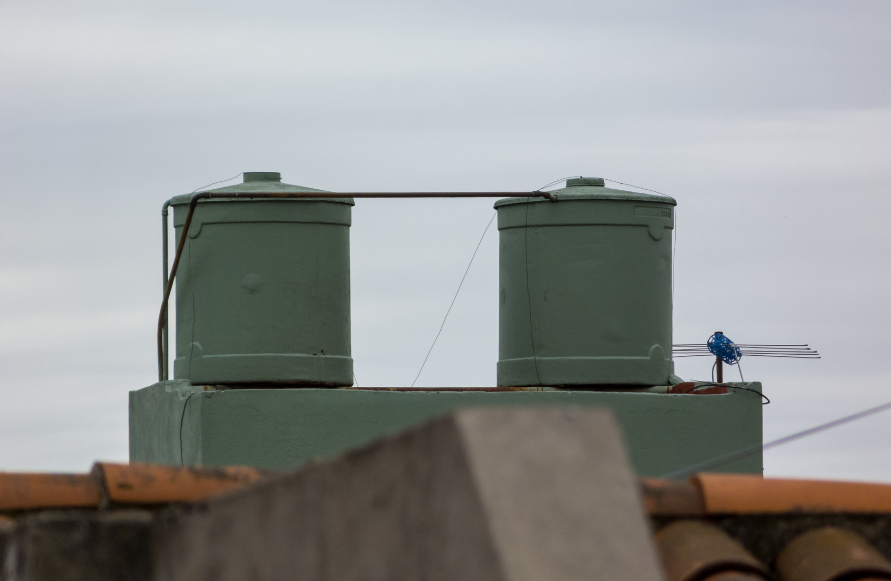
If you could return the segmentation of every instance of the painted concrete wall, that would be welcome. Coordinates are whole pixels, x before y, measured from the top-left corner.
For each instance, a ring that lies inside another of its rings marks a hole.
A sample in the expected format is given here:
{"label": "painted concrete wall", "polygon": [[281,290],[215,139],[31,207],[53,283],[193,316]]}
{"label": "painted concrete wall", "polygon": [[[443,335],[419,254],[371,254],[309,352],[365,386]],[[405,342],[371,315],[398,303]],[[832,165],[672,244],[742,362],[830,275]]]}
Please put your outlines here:
{"label": "painted concrete wall", "polygon": [[[751,392],[737,391],[721,395],[684,395],[645,393],[578,391],[525,391],[509,392],[365,391],[345,389],[264,389],[216,390],[171,380],[130,393],[130,460],[185,465],[244,465],[273,469],[295,467],[311,459],[337,454],[459,408],[478,406],[551,405],[603,406],[612,410],[623,430],[634,468],[642,476],[658,476],[762,442],[762,416],[760,398]],[[758,455],[722,466],[720,471],[762,473],[762,457]],[[760,383],[749,383],[744,386],[761,391]]]}

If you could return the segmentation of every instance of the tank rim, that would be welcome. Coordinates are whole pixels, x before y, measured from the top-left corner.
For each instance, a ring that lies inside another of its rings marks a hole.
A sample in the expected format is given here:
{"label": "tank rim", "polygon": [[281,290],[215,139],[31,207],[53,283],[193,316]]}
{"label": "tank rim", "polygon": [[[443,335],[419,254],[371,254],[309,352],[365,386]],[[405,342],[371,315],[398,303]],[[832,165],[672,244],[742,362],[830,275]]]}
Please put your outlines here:
{"label": "tank rim", "polygon": [[[560,201],[589,200],[620,201],[633,201],[666,204],[676,207],[677,203],[674,198],[653,194],[634,192],[596,186],[575,186],[568,188],[564,188],[549,192]],[[507,205],[533,203],[551,203],[551,200],[543,198],[504,198],[496,201],[494,205],[495,209]]]}

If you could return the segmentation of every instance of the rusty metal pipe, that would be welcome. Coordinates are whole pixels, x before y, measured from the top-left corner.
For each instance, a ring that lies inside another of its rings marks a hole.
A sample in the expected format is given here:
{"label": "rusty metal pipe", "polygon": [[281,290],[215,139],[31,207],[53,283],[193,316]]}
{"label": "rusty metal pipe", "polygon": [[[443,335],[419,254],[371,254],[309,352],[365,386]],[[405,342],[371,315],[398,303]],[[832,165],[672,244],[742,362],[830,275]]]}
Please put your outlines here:
{"label": "rusty metal pipe", "polygon": [[[170,199],[162,204],[162,265],[163,269],[162,288],[162,292],[166,292],[168,280],[168,209],[170,205]],[[163,355],[159,367],[159,381],[164,381],[168,379],[169,368],[168,351],[169,339],[168,341],[169,318],[165,317],[163,324],[162,351]]]}
{"label": "rusty metal pipe", "polygon": [[234,192],[226,193],[200,192],[192,196],[170,273],[168,278],[167,269],[167,212],[170,202],[166,202],[162,208],[164,241],[164,293],[158,321],[157,334],[159,381],[164,381],[167,376],[167,317],[169,298],[197,203],[205,199],[292,199],[395,198],[399,199],[420,198],[527,198],[540,197],[556,202],[556,197],[545,191],[533,191],[531,192],[364,192],[344,193],[322,192]]}

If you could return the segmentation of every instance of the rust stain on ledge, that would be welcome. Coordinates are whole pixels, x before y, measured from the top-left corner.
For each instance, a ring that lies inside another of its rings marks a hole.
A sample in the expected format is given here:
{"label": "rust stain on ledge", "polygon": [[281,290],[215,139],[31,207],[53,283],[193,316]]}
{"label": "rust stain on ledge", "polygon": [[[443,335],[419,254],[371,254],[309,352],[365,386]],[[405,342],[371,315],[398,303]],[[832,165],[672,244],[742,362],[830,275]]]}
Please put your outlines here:
{"label": "rust stain on ledge", "polygon": [[540,391],[540,388],[530,387],[489,387],[469,388],[463,387],[441,388],[421,388],[399,387],[342,387],[341,389],[349,390],[368,391],[384,391],[407,392],[505,392],[528,391]]}

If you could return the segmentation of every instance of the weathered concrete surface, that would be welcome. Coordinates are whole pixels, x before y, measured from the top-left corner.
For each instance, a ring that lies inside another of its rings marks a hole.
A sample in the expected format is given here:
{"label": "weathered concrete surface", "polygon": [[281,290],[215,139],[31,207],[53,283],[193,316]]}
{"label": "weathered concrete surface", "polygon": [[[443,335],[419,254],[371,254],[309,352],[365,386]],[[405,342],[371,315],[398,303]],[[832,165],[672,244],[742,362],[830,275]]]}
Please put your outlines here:
{"label": "weathered concrete surface", "polygon": [[619,431],[607,410],[561,408],[541,409],[518,408],[494,410],[464,410],[329,462],[310,464],[303,469],[195,507],[191,511],[169,513],[154,532],[157,581],[230,580],[456,580],[567,581],[571,580],[658,581],[661,576],[633,476],[626,459]]}
{"label": "weathered concrete surface", "polygon": [[152,577],[149,545],[152,518],[149,512],[132,510],[108,512],[96,512],[73,510],[40,513],[20,519],[12,535],[7,538],[5,555],[0,581],[147,581]]}
{"label": "weathered concrete surface", "polygon": [[[167,381],[130,393],[130,460],[181,465],[244,465],[273,469],[293,468],[313,458],[330,456],[395,433],[460,407],[521,405],[528,406],[570,405],[609,407],[623,429],[633,467],[641,476],[660,476],[703,461],[762,443],[762,410],[759,395],[743,391],[721,395],[692,395],[590,391],[446,392],[425,391],[410,392],[321,389],[252,389],[217,391]],[[721,467],[722,471],[762,474],[760,454]],[[745,386],[760,390],[760,383],[749,383]]]}
{"label": "weathered concrete surface", "polygon": [[16,567],[17,553],[14,541],[14,535],[16,528],[15,520],[0,514],[0,581],[7,581],[15,578],[14,576]]}

